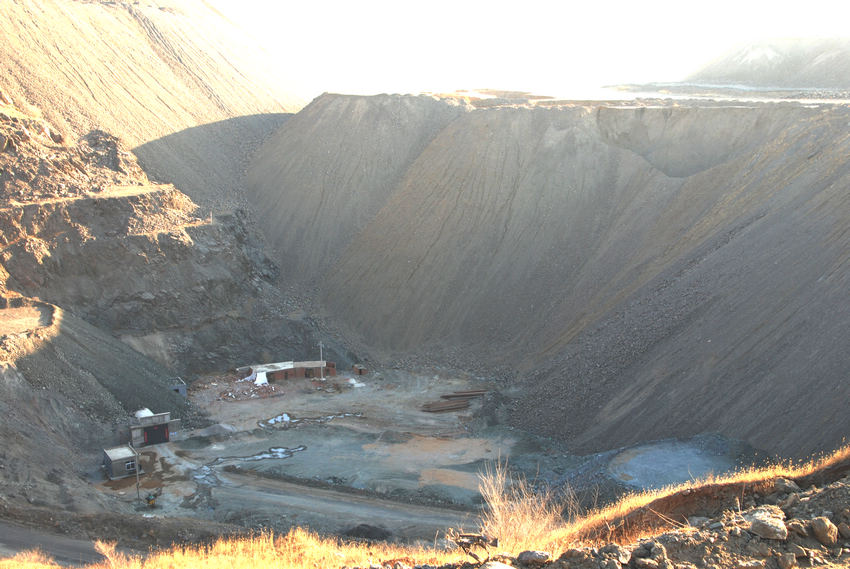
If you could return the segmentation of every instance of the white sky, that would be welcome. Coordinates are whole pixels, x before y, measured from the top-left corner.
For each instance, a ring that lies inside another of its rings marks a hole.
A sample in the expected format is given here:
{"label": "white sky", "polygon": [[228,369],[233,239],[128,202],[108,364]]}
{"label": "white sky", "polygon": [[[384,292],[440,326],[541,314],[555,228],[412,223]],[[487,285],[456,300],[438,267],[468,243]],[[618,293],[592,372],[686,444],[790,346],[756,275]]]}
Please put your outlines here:
{"label": "white sky", "polygon": [[356,94],[395,93],[485,88],[520,90],[560,96],[576,94],[604,84],[678,80],[738,43],[787,37],[838,37],[850,35],[850,1],[818,0],[790,3],[779,0],[718,0],[695,2],[684,0],[607,0],[499,2],[495,0],[414,0],[310,0],[304,1],[210,0],[232,19],[254,34],[271,51],[281,55],[281,72],[312,97],[325,91]]}

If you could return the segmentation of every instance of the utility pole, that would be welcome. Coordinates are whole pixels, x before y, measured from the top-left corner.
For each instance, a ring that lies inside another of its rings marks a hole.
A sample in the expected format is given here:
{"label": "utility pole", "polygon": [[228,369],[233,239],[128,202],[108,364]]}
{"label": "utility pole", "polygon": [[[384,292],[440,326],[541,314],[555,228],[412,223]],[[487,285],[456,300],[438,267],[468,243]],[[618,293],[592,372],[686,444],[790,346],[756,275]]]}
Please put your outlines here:
{"label": "utility pole", "polygon": [[134,453],[135,459],[136,488],[137,492],[137,499],[141,502],[140,493],[140,474],[139,472],[140,468],[139,453],[132,444],[127,445],[131,448]]}
{"label": "utility pole", "polygon": [[324,368],[323,351],[323,344],[320,340],[319,344],[320,352],[320,380],[324,382],[324,377],[323,372]]}

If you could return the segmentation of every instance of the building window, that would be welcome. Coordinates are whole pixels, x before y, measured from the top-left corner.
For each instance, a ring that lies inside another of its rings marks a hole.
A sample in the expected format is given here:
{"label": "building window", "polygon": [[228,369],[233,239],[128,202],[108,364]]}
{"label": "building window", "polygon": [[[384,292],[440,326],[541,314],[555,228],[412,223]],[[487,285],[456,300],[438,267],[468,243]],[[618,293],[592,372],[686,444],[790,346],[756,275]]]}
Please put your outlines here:
{"label": "building window", "polygon": [[136,464],[135,461],[129,461],[125,463],[125,471],[130,472],[135,472],[136,468]]}

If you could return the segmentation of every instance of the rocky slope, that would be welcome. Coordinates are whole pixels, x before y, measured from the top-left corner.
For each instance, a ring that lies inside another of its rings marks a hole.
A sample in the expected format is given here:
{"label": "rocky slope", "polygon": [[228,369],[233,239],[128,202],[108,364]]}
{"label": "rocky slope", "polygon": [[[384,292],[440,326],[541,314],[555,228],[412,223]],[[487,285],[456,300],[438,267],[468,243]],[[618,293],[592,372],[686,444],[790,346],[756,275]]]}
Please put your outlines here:
{"label": "rocky slope", "polygon": [[[51,0],[36,2],[13,0],[0,4],[0,22],[9,32],[0,43],[0,89],[27,112],[42,113],[47,122],[72,141],[98,128],[117,135],[136,152],[149,174],[162,181],[175,183],[202,205],[228,211],[240,202],[231,194],[242,174],[242,163],[251,147],[280,125],[282,114],[298,110],[305,103],[286,82],[285,74],[276,71],[281,63],[262,51],[249,35],[229,22],[208,3],[201,0],[156,2]],[[203,136],[169,136],[202,125]]]}
{"label": "rocky slope", "polygon": [[264,255],[241,214],[196,218],[196,205],[173,186],[152,184],[117,139],[99,130],[87,134],[78,146],[62,146],[50,139],[43,121],[29,118],[7,105],[0,119],[0,134],[7,143],[7,151],[0,155],[0,193],[6,205],[0,209],[0,237],[2,244],[3,289],[25,296],[36,296],[74,312],[89,322],[116,335],[169,368],[175,373],[224,368],[283,349],[296,350],[310,337],[309,324],[284,319],[285,300],[271,284],[279,269]]}
{"label": "rocky slope", "polygon": [[[251,197],[269,219],[285,219],[285,224],[265,223],[262,229],[286,265],[298,268],[283,274],[284,281],[305,280],[317,286],[330,314],[384,354],[428,353],[469,367],[477,362],[507,367],[525,378],[511,412],[515,424],[574,443],[576,450],[591,451],[647,440],[718,431],[769,451],[798,456],[838,445],[850,426],[833,394],[849,362],[840,344],[850,325],[842,298],[848,280],[845,188],[848,111],[842,106],[758,105],[505,105],[489,108],[459,107],[455,101],[392,97],[354,98],[328,95],[303,111],[265,144],[249,171]],[[803,423],[793,410],[801,398],[820,413]],[[379,141],[408,140],[403,152],[391,155]],[[363,177],[377,163],[384,164],[380,178]],[[363,125],[367,115],[389,117]]]}
{"label": "rocky slope", "polygon": [[254,361],[292,359],[315,347],[314,326],[301,315],[289,320],[285,313],[294,307],[271,283],[279,270],[262,252],[242,213],[199,218],[196,204],[171,185],[151,184],[136,162],[115,137],[101,131],[91,131],[77,144],[64,144],[44,120],[25,113],[12,104],[0,105],[0,380],[3,449],[0,453],[0,494],[3,506],[36,505],[79,511],[114,508],[87,483],[102,478],[97,468],[102,448],[126,441],[129,414],[144,406],[194,422],[196,413],[168,385],[175,375],[230,368]]}

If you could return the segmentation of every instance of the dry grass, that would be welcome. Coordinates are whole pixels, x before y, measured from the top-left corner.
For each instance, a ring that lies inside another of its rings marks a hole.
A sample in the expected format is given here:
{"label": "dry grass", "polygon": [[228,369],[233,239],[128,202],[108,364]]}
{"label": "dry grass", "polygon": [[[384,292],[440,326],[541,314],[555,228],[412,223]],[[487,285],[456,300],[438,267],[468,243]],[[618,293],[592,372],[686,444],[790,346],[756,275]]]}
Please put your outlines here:
{"label": "dry grass", "polygon": [[[499,463],[482,474],[480,489],[487,505],[482,521],[482,533],[500,539],[499,550],[515,554],[524,549],[544,549],[557,553],[580,542],[598,541],[612,523],[656,500],[707,485],[757,484],[780,477],[800,480],[850,460],[850,444],[828,455],[805,462],[775,464],[769,467],[748,469],[725,476],[700,480],[649,492],[628,495],[615,504],[580,516],[573,495],[556,501],[550,493],[539,493],[524,479],[512,478],[505,464]],[[97,542],[96,547],[108,560],[88,567],[92,569],[177,569],[203,567],[209,569],[255,569],[259,567],[285,567],[289,569],[309,569],[394,564],[397,560],[411,566],[418,564],[441,565],[469,560],[461,551],[446,552],[429,548],[384,544],[350,543],[323,537],[304,529],[294,529],[285,535],[267,533],[244,539],[223,539],[211,545],[178,547],[168,551],[155,552],[144,559],[128,556],[116,551],[114,544]],[[0,562],[0,569],[29,569],[58,567],[40,552],[28,552]],[[639,527],[631,537],[641,537]]]}
{"label": "dry grass", "polygon": [[[581,541],[597,541],[610,527],[629,514],[647,506],[657,500],[677,494],[691,491],[709,485],[715,486],[753,484],[770,481],[777,478],[800,479],[825,471],[836,465],[850,461],[850,445],[846,445],[833,452],[807,461],[793,462],[794,461],[780,462],[766,466],[749,468],[721,476],[712,476],[656,490],[628,494],[615,503],[577,518],[554,531],[550,536],[550,541],[558,547],[567,547],[571,544]],[[645,537],[640,528],[635,528],[626,538],[632,540]]]}
{"label": "dry grass", "polygon": [[0,569],[36,569],[60,567],[58,564],[54,563],[52,559],[44,554],[39,550],[33,550],[20,553],[8,559],[0,559]]}
{"label": "dry grass", "polygon": [[527,549],[544,549],[551,541],[551,536],[558,533],[565,525],[564,511],[568,519],[574,518],[577,513],[577,501],[572,494],[565,499],[557,499],[551,491],[536,491],[525,478],[511,476],[506,463],[500,461],[480,474],[479,490],[487,507],[482,515],[481,533],[499,539],[499,550],[518,552]]}

